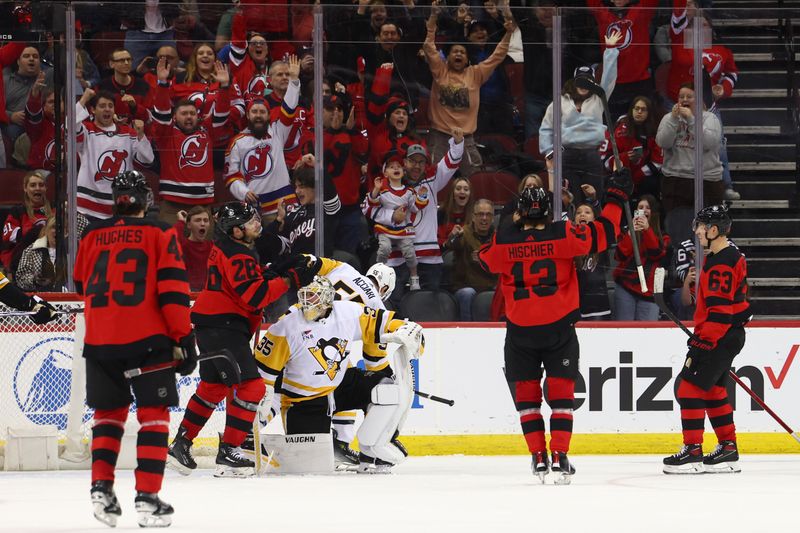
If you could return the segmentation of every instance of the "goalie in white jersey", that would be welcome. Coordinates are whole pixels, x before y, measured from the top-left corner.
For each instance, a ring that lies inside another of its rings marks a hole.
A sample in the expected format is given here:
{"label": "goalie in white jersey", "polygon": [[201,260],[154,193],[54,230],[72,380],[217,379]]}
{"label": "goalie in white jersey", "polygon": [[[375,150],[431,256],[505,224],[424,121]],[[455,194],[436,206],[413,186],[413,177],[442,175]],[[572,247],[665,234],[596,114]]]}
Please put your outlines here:
{"label": "goalie in white jersey", "polygon": [[[257,347],[255,355],[258,367],[267,385],[267,393],[261,405],[270,405],[277,381],[283,394],[282,415],[286,434],[327,433],[331,431],[331,414],[339,410],[364,410],[365,418],[358,431],[360,447],[358,472],[384,471],[403,460],[407,454],[397,439],[414,396],[408,358],[417,356],[423,348],[422,328],[416,323],[395,319],[392,311],[372,309],[351,301],[336,300],[333,284],[326,278],[317,275],[312,283],[298,291],[299,302],[269,328]],[[349,345],[358,340],[363,341],[365,353],[377,353],[379,344],[396,341],[401,344],[395,375],[390,377],[382,372],[367,371],[348,365]]]}
{"label": "goalie in white jersey", "polygon": [[[346,263],[327,258],[321,258],[322,264],[319,274],[331,281],[336,292],[335,299],[355,302],[377,310],[385,310],[384,302],[390,297],[395,287],[396,279],[394,269],[382,263],[377,263],[370,268],[365,275],[360,274],[355,268]],[[338,411],[332,417],[333,428],[334,454],[337,467],[344,468],[357,464],[357,454],[349,448],[355,436],[356,411]],[[388,376],[392,376],[392,370],[386,355],[386,345],[381,344],[363,348],[362,355],[366,370],[374,372],[381,372]]]}

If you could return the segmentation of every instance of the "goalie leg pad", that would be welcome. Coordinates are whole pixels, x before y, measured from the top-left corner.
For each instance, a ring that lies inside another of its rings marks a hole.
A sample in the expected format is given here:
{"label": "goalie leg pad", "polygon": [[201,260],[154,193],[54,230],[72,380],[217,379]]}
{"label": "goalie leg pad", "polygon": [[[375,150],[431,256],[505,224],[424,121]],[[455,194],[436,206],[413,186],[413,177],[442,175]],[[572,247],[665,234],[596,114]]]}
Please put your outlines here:
{"label": "goalie leg pad", "polygon": [[398,386],[391,378],[385,378],[371,391],[372,401],[368,407],[363,421],[357,433],[360,449],[363,454],[394,464],[398,464],[404,460],[406,455],[404,450],[392,442],[409,409],[413,400],[413,393],[410,388]]}

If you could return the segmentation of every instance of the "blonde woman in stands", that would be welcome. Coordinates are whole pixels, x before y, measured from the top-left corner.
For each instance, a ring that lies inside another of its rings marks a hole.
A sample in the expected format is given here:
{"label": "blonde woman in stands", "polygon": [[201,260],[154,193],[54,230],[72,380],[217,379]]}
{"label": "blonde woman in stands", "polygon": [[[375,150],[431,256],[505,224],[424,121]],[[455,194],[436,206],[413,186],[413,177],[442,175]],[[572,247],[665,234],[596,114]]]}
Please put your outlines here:
{"label": "blonde woman in stands", "polygon": [[46,179],[49,173],[43,170],[34,170],[26,174],[23,178],[23,203],[13,206],[3,225],[3,251],[0,255],[0,259],[8,272],[11,272],[12,260],[16,254],[17,261],[24,246],[15,253],[17,246],[21,243],[30,244],[38,235],[40,230],[54,211],[47,198],[47,186]]}

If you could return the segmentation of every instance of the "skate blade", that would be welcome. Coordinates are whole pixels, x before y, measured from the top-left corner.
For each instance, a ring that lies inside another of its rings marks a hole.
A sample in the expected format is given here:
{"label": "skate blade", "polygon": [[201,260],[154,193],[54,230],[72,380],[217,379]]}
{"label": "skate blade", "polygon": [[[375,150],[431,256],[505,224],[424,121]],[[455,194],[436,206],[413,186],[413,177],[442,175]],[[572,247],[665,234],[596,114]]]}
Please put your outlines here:
{"label": "skate blade", "polygon": [[335,463],[335,471],[340,472],[357,472],[360,465],[347,462],[341,462],[339,463]]}
{"label": "skate blade", "polygon": [[564,472],[554,472],[555,475],[554,482],[555,485],[568,485],[571,483],[571,479],[572,475],[568,473]]}
{"label": "skate blade", "polygon": [[738,464],[738,461],[731,461],[733,462],[719,463],[721,464],[712,465],[704,464],[704,469],[705,473],[714,474],[719,474],[740,473],[741,469]]}
{"label": "skate blade", "polygon": [[225,477],[242,478],[253,477],[255,474],[255,467],[233,467],[221,465],[218,465],[214,473],[214,477],[221,478]]}
{"label": "skate blade", "polygon": [[677,466],[671,465],[663,465],[663,473],[670,475],[693,475],[704,474],[706,471],[703,464],[699,462],[695,463],[691,463],[684,465]]}
{"label": "skate blade", "polygon": [[387,465],[358,465],[356,468],[356,472],[359,474],[371,474],[384,475],[391,474],[391,466]]}
{"label": "skate blade", "polygon": [[117,523],[118,515],[105,512],[105,507],[103,503],[98,502],[93,504],[94,508],[94,517],[99,521],[110,527],[116,527]]}
{"label": "skate blade", "polygon": [[546,480],[546,476],[548,475],[549,471],[545,471],[541,472],[535,472],[534,474],[538,477],[542,484],[545,484]]}
{"label": "skate blade", "polygon": [[144,528],[149,527],[169,527],[171,524],[171,515],[154,515],[146,511],[138,512],[138,522],[139,526]]}
{"label": "skate blade", "polygon": [[192,472],[194,470],[184,465],[172,456],[168,455],[167,457],[166,466],[184,476],[189,476]]}

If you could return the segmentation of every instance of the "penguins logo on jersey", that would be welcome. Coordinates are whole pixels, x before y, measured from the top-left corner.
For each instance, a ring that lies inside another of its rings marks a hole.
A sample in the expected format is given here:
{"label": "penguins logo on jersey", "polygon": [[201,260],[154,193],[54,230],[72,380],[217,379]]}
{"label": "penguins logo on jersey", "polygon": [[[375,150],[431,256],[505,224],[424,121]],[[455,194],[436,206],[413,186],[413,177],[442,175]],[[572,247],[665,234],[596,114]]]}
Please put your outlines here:
{"label": "penguins logo on jersey", "polygon": [[339,339],[335,337],[329,340],[325,339],[321,339],[317,342],[316,346],[307,348],[323,369],[314,373],[316,375],[326,374],[332,382],[342,367],[342,363],[347,357],[346,349],[348,342],[347,340]]}
{"label": "penguins logo on jersey", "polygon": [[208,140],[205,133],[197,133],[185,138],[181,145],[181,154],[179,160],[179,167],[182,169],[189,166],[196,167],[201,167],[208,161]]}

